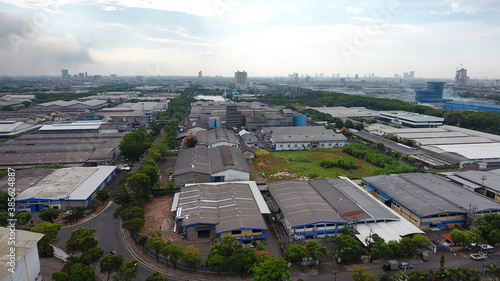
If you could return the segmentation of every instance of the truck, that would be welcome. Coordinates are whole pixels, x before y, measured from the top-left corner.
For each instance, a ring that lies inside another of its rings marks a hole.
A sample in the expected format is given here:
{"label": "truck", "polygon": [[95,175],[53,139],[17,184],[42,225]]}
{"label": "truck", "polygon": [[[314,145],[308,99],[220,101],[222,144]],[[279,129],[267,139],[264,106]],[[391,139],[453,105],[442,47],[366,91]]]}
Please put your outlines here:
{"label": "truck", "polygon": [[395,260],[390,260],[382,266],[383,270],[388,271],[399,270],[399,262]]}

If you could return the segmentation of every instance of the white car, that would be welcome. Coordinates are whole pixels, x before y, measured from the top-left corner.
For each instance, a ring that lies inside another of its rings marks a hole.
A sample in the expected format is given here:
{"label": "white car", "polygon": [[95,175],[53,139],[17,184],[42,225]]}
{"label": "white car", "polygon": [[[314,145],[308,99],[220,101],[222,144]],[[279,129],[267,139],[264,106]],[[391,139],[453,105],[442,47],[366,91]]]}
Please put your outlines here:
{"label": "white car", "polygon": [[125,164],[120,164],[116,167],[120,170],[125,171],[130,171],[131,168],[127,165]]}
{"label": "white car", "polygon": [[477,253],[475,253],[470,255],[470,257],[474,260],[482,260],[486,259],[487,256],[485,256],[487,255],[481,252]]}

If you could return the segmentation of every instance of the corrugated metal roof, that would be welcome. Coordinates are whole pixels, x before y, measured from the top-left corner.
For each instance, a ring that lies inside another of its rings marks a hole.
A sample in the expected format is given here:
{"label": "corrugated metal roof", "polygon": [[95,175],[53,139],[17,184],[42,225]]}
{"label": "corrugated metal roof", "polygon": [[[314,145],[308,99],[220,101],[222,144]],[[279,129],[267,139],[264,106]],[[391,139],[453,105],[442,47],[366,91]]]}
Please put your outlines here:
{"label": "corrugated metal roof", "polygon": [[370,220],[399,220],[399,217],[390,211],[377,200],[361,188],[347,178],[341,178],[339,179],[323,179],[311,181],[309,183],[328,203],[340,213],[343,218],[352,223],[355,217],[357,221]]}
{"label": "corrugated metal roof", "polygon": [[44,200],[54,200],[67,199],[69,195],[69,200],[86,200],[99,186],[116,168],[116,166],[98,166],[96,167],[76,167],[59,169],[44,178],[31,187],[23,191],[16,197],[17,201],[26,200],[35,198]]}
{"label": "corrugated metal roof", "polygon": [[343,218],[305,181],[293,180],[295,181],[284,181],[268,183],[268,188],[274,199],[285,217],[290,224],[292,228],[322,222],[336,222],[347,223],[347,221]]}
{"label": "corrugated metal roof", "polygon": [[221,233],[234,230],[243,229],[267,229],[267,226],[262,216],[262,211],[270,213],[268,209],[260,209],[257,201],[261,202],[260,205],[264,200],[259,192],[256,193],[252,191],[251,182],[230,182],[226,183],[210,183],[188,184],[181,189],[179,198],[178,209],[182,207],[182,212],[178,218],[182,218],[182,227],[197,224],[216,224],[216,233]]}
{"label": "corrugated metal roof", "polygon": [[466,214],[469,210],[469,205],[476,206],[478,211],[487,210],[500,210],[500,203],[474,192],[470,191],[443,179],[431,174],[411,173],[413,174],[389,175],[382,175],[363,178],[363,180],[421,217],[444,213],[459,213]]}

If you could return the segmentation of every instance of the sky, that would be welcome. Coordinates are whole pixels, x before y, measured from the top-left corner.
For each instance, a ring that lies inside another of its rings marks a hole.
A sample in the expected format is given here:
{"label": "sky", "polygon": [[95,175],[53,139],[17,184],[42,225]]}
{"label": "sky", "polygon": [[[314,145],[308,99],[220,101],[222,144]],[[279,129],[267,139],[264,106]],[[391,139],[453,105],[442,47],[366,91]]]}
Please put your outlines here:
{"label": "sky", "polygon": [[196,76],[201,69],[204,76],[234,76],[235,71],[247,71],[249,77],[265,77],[286,76],[292,73],[315,75],[321,73],[328,77],[339,72],[341,77],[374,73],[378,77],[391,77],[404,72],[415,71],[415,77],[430,78],[454,78],[456,69],[461,65],[466,68],[471,79],[500,79],[500,0],[427,0],[415,1],[399,0],[363,1],[245,0],[5,0],[0,0],[0,75],[20,76],[29,75],[61,75],[61,69],[68,69],[71,74],[86,72],[90,75],[131,75],[158,76],[173,75]]}

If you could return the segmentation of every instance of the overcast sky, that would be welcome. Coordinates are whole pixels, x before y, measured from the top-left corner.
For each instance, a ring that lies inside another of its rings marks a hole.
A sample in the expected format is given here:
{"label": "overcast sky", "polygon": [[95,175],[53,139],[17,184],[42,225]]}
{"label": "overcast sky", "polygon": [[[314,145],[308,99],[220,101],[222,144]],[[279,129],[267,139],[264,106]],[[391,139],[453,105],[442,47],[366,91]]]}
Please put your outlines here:
{"label": "overcast sky", "polygon": [[247,71],[249,76],[283,76],[295,72],[312,75],[323,73],[326,77],[338,72],[342,76],[358,74],[362,76],[372,73],[382,78],[415,70],[415,77],[434,78],[453,78],[456,68],[463,64],[471,78],[500,79],[500,0],[351,1],[329,1],[199,0],[0,0],[0,75],[59,75],[64,67],[71,73],[87,72],[91,75],[185,75],[194,76],[202,69],[204,76],[233,76],[236,70]]}

